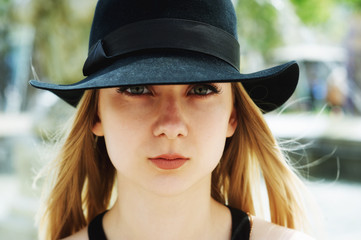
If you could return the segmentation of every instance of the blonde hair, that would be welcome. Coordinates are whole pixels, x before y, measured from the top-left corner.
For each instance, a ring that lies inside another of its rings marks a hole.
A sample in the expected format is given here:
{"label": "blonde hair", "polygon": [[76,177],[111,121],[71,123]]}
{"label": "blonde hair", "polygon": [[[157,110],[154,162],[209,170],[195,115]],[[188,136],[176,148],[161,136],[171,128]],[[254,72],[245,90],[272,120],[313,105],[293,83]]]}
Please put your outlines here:
{"label": "blonde hair", "polygon": [[[95,140],[91,128],[97,120],[97,110],[98,94],[97,90],[91,90],[85,92],[79,104],[72,127],[62,147],[58,156],[47,166],[48,174],[44,187],[45,191],[44,195],[45,201],[41,214],[39,233],[41,239],[57,239],[66,237],[74,233],[87,225],[91,219],[101,212],[106,210],[110,202],[115,176],[115,169],[111,163],[106,151],[104,139]],[[48,188],[51,192],[46,192]]]}
{"label": "blonde hair", "polygon": [[238,126],[232,138],[227,140],[224,152],[219,164],[212,174],[212,197],[222,203],[227,203],[231,206],[240,209],[253,215],[263,214],[255,210],[262,210],[260,195],[262,174],[267,189],[271,219],[273,223],[290,228],[309,232],[309,228],[305,205],[303,201],[308,194],[300,178],[288,162],[289,161],[282,152],[268,126],[264,119],[263,114],[248,95],[240,83],[232,83],[234,96],[234,104],[237,110],[237,114]]}
{"label": "blonde hair", "polygon": [[[211,194],[213,198],[220,202],[256,215],[260,204],[261,174],[263,177],[268,193],[271,221],[282,226],[300,230],[304,230],[307,219],[305,215],[306,210],[302,200],[304,188],[302,183],[290,167],[265,121],[262,113],[250,98],[240,83],[232,83],[232,87],[237,115],[238,125],[234,135],[227,140],[223,155],[218,166],[212,173]],[[50,166],[48,175],[56,181],[47,181],[51,190],[45,194],[45,202],[41,218],[39,232],[41,237],[45,239],[59,239],[75,233],[84,227],[98,214],[106,210],[109,206],[115,180],[116,172],[109,159],[103,137],[96,142],[91,129],[97,118],[98,90],[87,90],[79,104],[72,127],[58,156]]]}

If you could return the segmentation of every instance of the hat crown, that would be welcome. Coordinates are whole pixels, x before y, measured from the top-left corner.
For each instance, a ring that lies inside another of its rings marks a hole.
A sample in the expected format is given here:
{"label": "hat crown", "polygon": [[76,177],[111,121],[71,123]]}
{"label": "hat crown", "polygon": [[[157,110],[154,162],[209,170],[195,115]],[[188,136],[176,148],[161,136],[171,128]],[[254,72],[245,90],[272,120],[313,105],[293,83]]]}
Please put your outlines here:
{"label": "hat crown", "polygon": [[96,42],[117,29],[128,24],[140,21],[153,19],[166,18],[186,19],[206,23],[222,29],[233,35],[237,40],[236,14],[231,0],[99,0],[97,4],[95,12],[89,40],[89,48],[93,46]]}

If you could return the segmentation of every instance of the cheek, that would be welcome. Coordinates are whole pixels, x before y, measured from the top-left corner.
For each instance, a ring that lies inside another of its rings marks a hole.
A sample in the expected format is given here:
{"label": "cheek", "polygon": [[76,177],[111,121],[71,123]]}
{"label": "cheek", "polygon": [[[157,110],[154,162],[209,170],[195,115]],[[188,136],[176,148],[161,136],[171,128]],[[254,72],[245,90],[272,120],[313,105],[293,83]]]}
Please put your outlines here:
{"label": "cheek", "polygon": [[193,120],[197,122],[196,124],[201,130],[201,134],[206,138],[225,138],[227,132],[231,109],[230,104],[226,104],[221,101],[217,104],[209,104],[193,111]]}
{"label": "cheek", "polygon": [[106,146],[110,159],[117,170],[128,168],[130,167],[130,163],[129,159],[136,159],[138,154],[139,146],[141,140],[138,135],[143,135],[144,129],[141,128],[145,125],[140,124],[134,119],[129,119],[125,117],[116,116],[112,115],[113,116],[108,116],[107,120],[103,121],[104,135]]}
{"label": "cheek", "polygon": [[199,115],[195,116],[194,121],[198,123],[193,125],[198,127],[193,129],[193,133],[196,134],[197,142],[197,148],[200,152],[201,150],[207,165],[215,167],[217,165],[223,153],[225,145],[226,138],[229,119],[229,111],[225,108],[219,107],[221,108],[212,108],[212,111],[208,112],[208,114]]}

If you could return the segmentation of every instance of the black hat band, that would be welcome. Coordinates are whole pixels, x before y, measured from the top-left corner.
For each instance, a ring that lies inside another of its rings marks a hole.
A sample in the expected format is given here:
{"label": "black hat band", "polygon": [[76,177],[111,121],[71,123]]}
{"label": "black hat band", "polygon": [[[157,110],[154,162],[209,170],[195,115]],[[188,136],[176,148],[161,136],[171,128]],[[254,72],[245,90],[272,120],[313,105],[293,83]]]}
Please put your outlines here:
{"label": "black hat band", "polygon": [[112,32],[91,47],[83,68],[83,74],[87,76],[110,64],[117,57],[132,52],[148,49],[181,49],[199,52],[211,55],[220,58],[228,63],[238,70],[240,66],[240,47],[238,41],[229,33],[221,29],[211,25],[196,21],[180,19],[165,19],[163,18],[137,22],[126,25]]}

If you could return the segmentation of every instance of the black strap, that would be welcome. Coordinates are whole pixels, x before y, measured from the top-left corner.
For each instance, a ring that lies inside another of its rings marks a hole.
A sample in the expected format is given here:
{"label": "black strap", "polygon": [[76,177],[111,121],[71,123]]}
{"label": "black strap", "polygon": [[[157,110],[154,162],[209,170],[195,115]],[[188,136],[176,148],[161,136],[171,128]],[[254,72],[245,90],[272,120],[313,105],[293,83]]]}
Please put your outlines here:
{"label": "black strap", "polygon": [[[241,210],[226,206],[230,209],[232,218],[232,235],[231,240],[249,240],[250,236],[250,222],[247,214]],[[102,222],[104,215],[107,211],[104,212],[96,216],[90,223],[88,227],[88,234],[89,240],[105,240],[107,239],[104,231]]]}
{"label": "black strap", "polygon": [[201,22],[182,19],[173,19],[166,18],[162,19],[155,19],[137,22],[126,25],[114,31],[98,42],[91,47],[86,61],[83,68],[83,72],[85,76],[89,75],[112,62],[117,57],[134,51],[154,49],[181,49],[199,52],[211,55],[219,58],[227,62],[239,71],[240,64],[240,47],[238,41],[229,33],[217,27]]}
{"label": "black strap", "polygon": [[238,209],[233,208],[228,206],[231,212],[232,218],[232,235],[231,240],[248,240],[250,237],[250,223],[248,215],[244,212]]}
{"label": "black strap", "polygon": [[98,215],[89,223],[88,228],[88,234],[89,240],[105,240],[107,239],[103,228],[102,221],[104,216],[107,211],[104,212]]}

